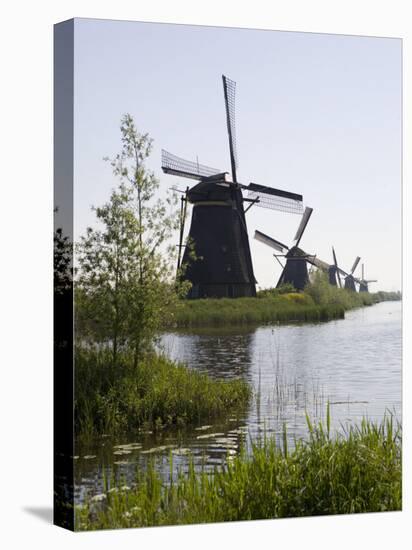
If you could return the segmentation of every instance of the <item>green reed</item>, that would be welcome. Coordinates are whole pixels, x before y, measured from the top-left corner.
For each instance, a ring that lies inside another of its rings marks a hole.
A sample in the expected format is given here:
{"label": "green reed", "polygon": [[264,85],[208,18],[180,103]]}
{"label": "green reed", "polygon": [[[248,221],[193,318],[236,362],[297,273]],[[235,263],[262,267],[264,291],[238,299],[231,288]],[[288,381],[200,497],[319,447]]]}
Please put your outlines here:
{"label": "green reed", "polygon": [[308,418],[308,440],[296,440],[293,448],[288,448],[286,426],[283,432],[283,445],[278,445],[274,438],[265,437],[253,445],[250,456],[243,450],[232,460],[211,474],[204,469],[196,473],[192,462],[187,474],[180,473],[176,481],[162,482],[153,463],[144,474],[139,475],[135,485],[130,488],[121,487],[100,497],[102,502],[87,501],[85,505],[76,508],[76,529],[82,530],[229,521],[399,510],[402,504],[401,467],[401,428],[390,415],[379,424],[364,420],[359,425],[348,428],[344,433],[330,437],[330,414],[328,409],[326,424],[313,425]]}
{"label": "green reed", "polygon": [[325,305],[316,305],[310,297],[303,294],[294,293],[285,295],[254,298],[182,300],[174,313],[173,320],[173,325],[179,327],[226,326],[297,322],[311,322],[326,321],[344,317],[344,308],[337,304]]}
{"label": "green reed", "polygon": [[251,395],[251,391],[246,381],[239,379],[228,381],[217,380],[173,362],[165,357],[154,354],[147,355],[134,368],[133,358],[126,353],[120,354],[117,363],[113,366],[110,351],[105,349],[97,350],[77,348],[75,355],[75,422],[77,435],[92,435],[102,433],[117,433],[137,430],[141,428],[160,429],[171,426],[182,426],[220,416],[246,406]]}

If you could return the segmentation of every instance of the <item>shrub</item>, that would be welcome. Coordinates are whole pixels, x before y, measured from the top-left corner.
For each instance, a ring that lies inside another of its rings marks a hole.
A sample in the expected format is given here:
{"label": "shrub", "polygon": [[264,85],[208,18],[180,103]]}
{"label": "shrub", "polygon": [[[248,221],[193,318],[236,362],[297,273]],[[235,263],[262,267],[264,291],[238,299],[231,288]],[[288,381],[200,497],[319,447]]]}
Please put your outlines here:
{"label": "shrub", "polygon": [[95,350],[77,348],[75,356],[75,413],[76,433],[83,435],[132,431],[148,425],[155,430],[160,427],[189,424],[221,415],[227,412],[246,405],[250,396],[250,390],[247,382],[240,379],[228,381],[216,380],[171,361],[162,356],[151,354],[142,359],[135,369],[132,355],[124,352],[119,355],[117,362],[113,364],[111,352],[107,349]]}

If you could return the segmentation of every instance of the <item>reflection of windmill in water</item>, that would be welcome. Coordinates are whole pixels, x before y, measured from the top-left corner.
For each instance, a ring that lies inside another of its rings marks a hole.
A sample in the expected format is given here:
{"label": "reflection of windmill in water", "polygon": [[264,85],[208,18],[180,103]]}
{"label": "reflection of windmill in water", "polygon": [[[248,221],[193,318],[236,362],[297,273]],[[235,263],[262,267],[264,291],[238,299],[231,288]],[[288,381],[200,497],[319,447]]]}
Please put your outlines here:
{"label": "reflection of windmill in water", "polygon": [[[230,154],[232,178],[226,172],[179,158],[163,150],[162,155],[162,169],[166,173],[197,180],[199,183],[187,190],[182,198],[182,220],[179,246],[178,269],[184,265],[184,277],[192,283],[189,298],[255,296],[256,292],[254,275],[246,223],[245,212],[254,204],[261,207],[299,214],[302,209],[302,196],[297,194],[251,183],[247,185],[239,183],[237,177],[237,159],[235,129],[235,83],[223,75],[223,81]],[[187,242],[193,242],[195,258],[191,255],[190,247],[183,245],[184,222],[187,200],[193,205],[192,219]],[[242,191],[248,190],[248,198],[243,198]],[[250,202],[249,208],[244,209],[244,202]],[[184,251],[182,262],[181,257],[182,247]]]}
{"label": "reflection of windmill in water", "polygon": [[287,259],[276,287],[290,283],[296,290],[303,290],[306,285],[309,281],[308,264],[312,265],[322,270],[327,272],[330,266],[327,263],[320,260],[314,255],[310,255],[300,248],[299,245],[313,210],[312,208],[306,207],[296,234],[294,238],[295,243],[291,248],[271,237],[270,237],[259,231],[255,230],[255,239],[280,252],[280,254],[274,254],[277,260],[279,256],[283,256]]}

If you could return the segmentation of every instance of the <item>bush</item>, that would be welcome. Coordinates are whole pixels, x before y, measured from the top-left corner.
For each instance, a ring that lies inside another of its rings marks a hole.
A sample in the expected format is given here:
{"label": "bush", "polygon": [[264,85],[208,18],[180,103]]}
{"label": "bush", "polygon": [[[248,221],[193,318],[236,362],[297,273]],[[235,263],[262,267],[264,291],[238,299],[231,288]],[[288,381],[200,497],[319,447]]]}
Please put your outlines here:
{"label": "bush", "polygon": [[333,286],[329,284],[327,275],[319,270],[314,273],[312,280],[305,288],[305,293],[310,295],[316,305],[334,305],[343,307],[346,310],[367,305],[371,305],[379,301],[380,301],[376,295],[366,292],[354,292],[346,289]]}
{"label": "bush", "polygon": [[76,433],[82,435],[134,431],[146,426],[156,429],[167,426],[180,426],[209,419],[246,405],[251,393],[247,382],[240,379],[225,381],[216,380],[180,365],[176,364],[162,356],[148,355],[134,367],[132,355],[122,352],[114,366],[110,350],[104,349],[99,351],[77,348],[75,356],[75,419]]}

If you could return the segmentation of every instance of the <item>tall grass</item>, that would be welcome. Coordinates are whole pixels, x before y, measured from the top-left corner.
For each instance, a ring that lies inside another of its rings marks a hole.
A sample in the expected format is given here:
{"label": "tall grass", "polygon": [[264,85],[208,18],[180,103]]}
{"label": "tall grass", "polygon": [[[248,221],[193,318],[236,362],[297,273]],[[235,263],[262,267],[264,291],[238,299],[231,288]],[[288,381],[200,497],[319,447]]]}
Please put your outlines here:
{"label": "tall grass", "polygon": [[218,326],[295,322],[311,322],[324,321],[344,317],[344,308],[339,305],[316,305],[309,295],[295,293],[259,298],[215,299],[183,300],[174,313],[173,322],[174,326],[183,327]]}
{"label": "tall grass", "polygon": [[216,380],[180,365],[176,364],[164,357],[151,354],[142,359],[135,369],[131,354],[124,353],[119,356],[115,366],[112,362],[112,355],[108,349],[97,350],[83,349],[78,347],[75,356],[75,416],[76,434],[85,435],[133,431],[148,426],[156,430],[167,426],[181,426],[219,416],[247,404],[251,391],[246,381],[238,379],[227,381]]}
{"label": "tall grass", "polygon": [[[130,488],[117,487],[94,499],[100,503],[90,501],[76,510],[76,528],[80,530],[228,521],[396,510],[400,510],[402,503],[401,472],[401,428],[395,425],[392,417],[387,417],[380,425],[365,420],[357,427],[352,427],[342,435],[330,437],[330,417],[328,412],[325,426],[321,424],[313,426],[308,419],[309,437],[307,441],[299,440],[290,451],[286,445],[277,446],[274,439],[265,439],[254,445],[250,457],[243,452],[210,475],[205,470],[196,473],[192,463],[186,476],[182,472],[177,480],[163,484],[153,464],[145,474],[137,475],[135,487]],[[284,430],[284,442],[288,438]]]}
{"label": "tall grass", "polygon": [[326,274],[318,270],[313,276],[312,280],[305,288],[305,294],[311,297],[315,304],[324,306],[335,305],[343,307],[346,311],[357,307],[368,306],[384,301],[394,300],[400,300],[401,296],[400,292],[384,292],[382,291],[374,293],[364,292],[354,292],[346,289],[333,286],[329,284]]}
{"label": "tall grass", "polygon": [[317,272],[314,276],[313,281],[306,287],[304,292],[295,292],[290,284],[280,288],[259,291],[256,298],[216,299],[180,300],[176,305],[173,313],[164,324],[165,328],[172,326],[186,328],[207,326],[212,327],[255,324],[299,322],[312,322],[325,321],[344,318],[345,311],[358,307],[373,305],[378,302],[388,300],[401,300],[400,292],[359,293],[331,286],[323,273]]}

